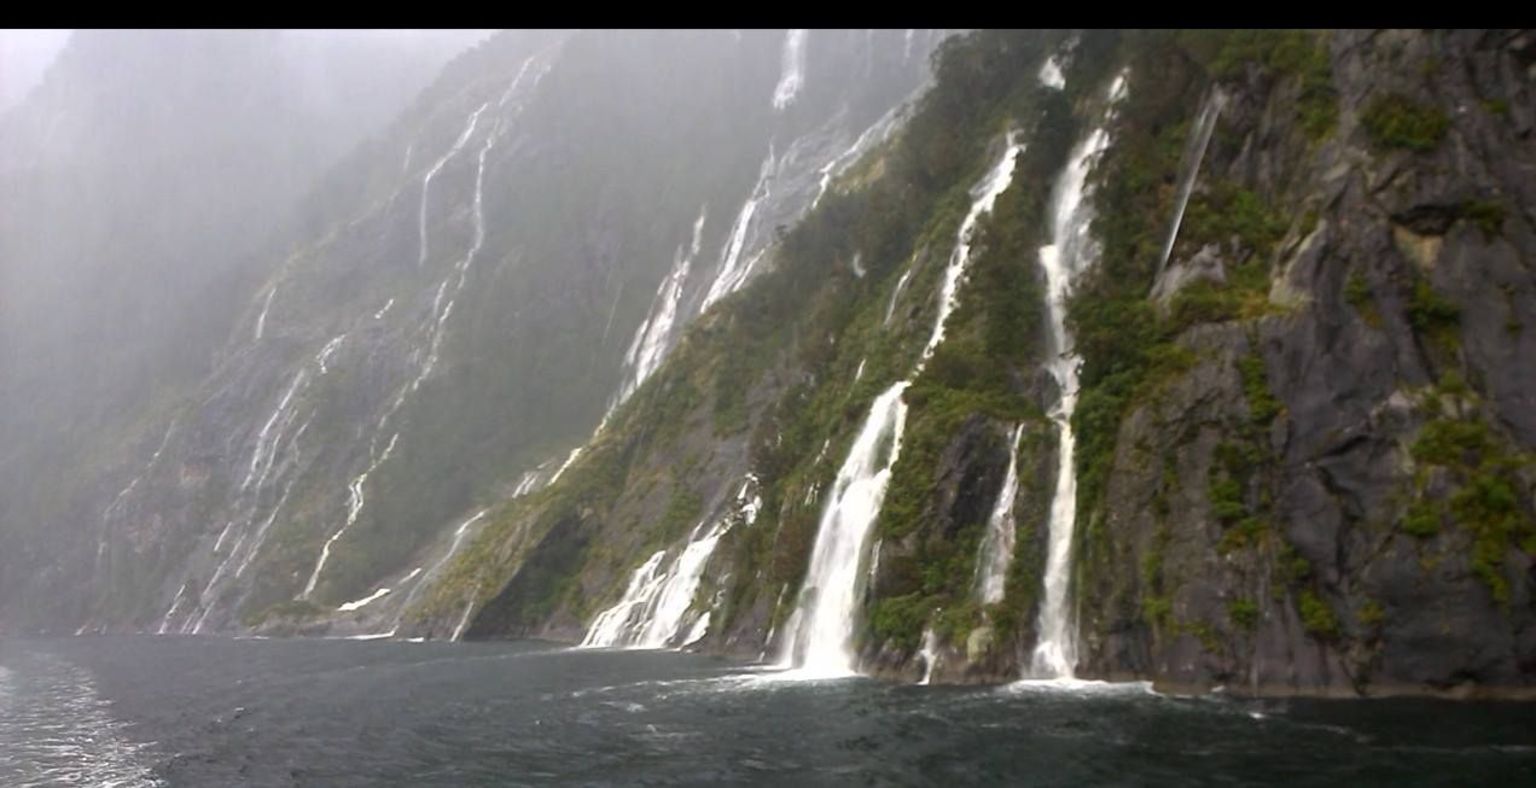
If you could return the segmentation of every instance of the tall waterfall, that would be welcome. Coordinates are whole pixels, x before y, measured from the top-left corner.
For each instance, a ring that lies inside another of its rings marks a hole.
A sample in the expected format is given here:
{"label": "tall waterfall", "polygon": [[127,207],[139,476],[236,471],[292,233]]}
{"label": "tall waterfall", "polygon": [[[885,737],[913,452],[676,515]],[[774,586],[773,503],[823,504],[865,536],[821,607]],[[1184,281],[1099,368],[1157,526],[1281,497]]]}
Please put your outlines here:
{"label": "tall waterfall", "polygon": [[1067,605],[1071,550],[1076,514],[1075,437],[1070,421],[1077,405],[1080,360],[1073,351],[1073,339],[1066,327],[1067,300],[1075,278],[1095,262],[1099,251],[1089,232],[1094,210],[1086,198],[1086,178],[1097,157],[1109,146],[1108,126],[1115,103],[1123,97],[1126,79],[1123,73],[1111,83],[1105,119],[1074,149],[1054,189],[1051,204],[1051,243],[1039,249],[1040,263],[1046,277],[1048,322],[1055,356],[1046,367],[1060,389],[1059,401],[1049,415],[1060,429],[1057,478],[1050,511],[1048,555],[1044,581],[1044,596],[1039,613],[1038,638],[1031,669],[1034,675],[1046,678],[1072,678],[1076,661],[1076,643],[1072,617]]}
{"label": "tall waterfall", "polygon": [[[856,657],[851,642],[856,623],[865,555],[901,444],[908,408],[901,398],[911,383],[911,379],[898,381],[876,398],[835,480],[818,525],[817,535],[799,603],[788,624],[788,635],[781,654],[781,664],[796,668],[806,677],[837,677],[855,673]],[[971,234],[978,219],[1010,184],[1021,145],[1011,133],[1001,158],[972,191],[973,203],[959,230],[958,238],[943,276],[935,325],[910,378],[915,378],[943,338],[945,322],[957,304],[958,286],[971,259]]]}

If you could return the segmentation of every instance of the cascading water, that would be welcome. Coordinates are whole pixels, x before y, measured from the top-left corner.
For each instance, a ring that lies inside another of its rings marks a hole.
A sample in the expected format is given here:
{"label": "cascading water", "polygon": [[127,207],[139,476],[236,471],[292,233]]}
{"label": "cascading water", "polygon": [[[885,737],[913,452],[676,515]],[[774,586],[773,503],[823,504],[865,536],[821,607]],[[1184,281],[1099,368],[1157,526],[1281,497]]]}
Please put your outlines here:
{"label": "cascading water", "polygon": [[830,161],[819,170],[820,177],[817,194],[813,199],[810,207],[814,209],[830,187],[832,180],[843,173],[846,169],[856,163],[863,154],[873,147],[886,141],[909,113],[910,105],[903,103],[894,107],[862,133],[849,148]]}
{"label": "cascading water", "polygon": [[471,527],[488,515],[489,509],[482,509],[457,527],[448,551],[423,574],[421,568],[415,569],[400,582],[408,582],[419,575],[421,579],[414,585],[399,609],[395,623],[397,629],[402,619],[422,590],[430,585],[458,552]]}
{"label": "cascading water", "polygon": [[1048,324],[1055,354],[1047,369],[1059,387],[1059,401],[1049,415],[1059,428],[1058,472],[1050,511],[1048,552],[1037,632],[1038,640],[1030,668],[1034,677],[1072,679],[1076,661],[1076,643],[1068,601],[1071,549],[1076,512],[1075,438],[1071,421],[1077,403],[1079,362],[1066,323],[1067,301],[1074,279],[1093,264],[1099,252],[1089,232],[1094,213],[1086,193],[1088,172],[1109,143],[1108,127],[1115,105],[1124,95],[1126,75],[1122,74],[1111,83],[1105,120],[1072,151],[1068,162],[1053,191],[1051,206],[1051,244],[1041,247],[1038,255],[1046,279]]}
{"label": "cascading water", "polygon": [[255,325],[254,334],[254,339],[259,341],[263,338],[266,319],[269,312],[278,287],[278,283],[274,283],[269,289]]}
{"label": "cascading water", "polygon": [[1022,425],[1014,425],[1010,439],[1010,458],[1004,481],[989,517],[987,528],[978,554],[977,585],[977,597],[984,604],[995,604],[1003,599],[1007,572],[1014,553],[1016,539],[1014,509],[1018,483],[1017,468],[1019,443],[1022,435]]}
{"label": "cascading water", "polygon": [[929,685],[938,660],[937,637],[933,629],[929,627],[924,630],[921,643],[920,656],[924,664],[924,673],[918,685]]}
{"label": "cascading water", "polygon": [[1226,102],[1226,95],[1214,86],[1203,104],[1192,129],[1189,144],[1184,154],[1185,164],[1176,195],[1175,210],[1168,235],[1159,258],[1157,274],[1161,274],[1166,267],[1178,234],[1184,214],[1219,115]]}
{"label": "cascading water", "polygon": [[576,461],[583,452],[584,447],[577,447],[571,451],[564,462],[559,467],[549,480],[546,486],[552,486]]}
{"label": "cascading water", "polygon": [[390,593],[392,589],[385,587],[381,587],[368,596],[358,600],[342,604],[336,608],[337,612],[353,612],[362,608]]}
{"label": "cascading water", "polygon": [[[500,119],[486,135],[477,156],[471,214],[472,236],[470,247],[435,289],[426,358],[410,382],[401,388],[378,422],[370,449],[370,465],[348,484],[347,516],[343,524],[323,545],[315,566],[299,598],[308,599],[312,594],[337,542],[357,521],[365,502],[365,485],[371,474],[390,458],[399,436],[398,432],[393,433],[383,453],[377,453],[377,441],[389,421],[412,393],[416,392],[434,370],[439,360],[447,323],[467,282],[469,270],[478,257],[485,240],[485,221],[483,204],[486,158],[505,130]],[[438,160],[423,178],[420,214],[420,263],[425,264],[427,255],[426,200],[431,179],[455,155],[464,148],[474,133],[482,113],[490,106],[488,101],[472,113],[463,131],[446,154]],[[524,62],[496,106],[503,106],[521,84],[534,57]],[[323,350],[320,359],[322,374],[328,353]],[[535,85],[545,72],[541,70],[535,77]],[[380,317],[389,308],[387,304],[375,317]]]}
{"label": "cascading water", "polygon": [[[898,381],[876,398],[836,478],[820,521],[800,600],[788,626],[788,637],[782,651],[781,664],[811,678],[853,675],[856,658],[850,642],[855,628],[864,557],[901,444],[908,409],[902,399],[911,379]],[[972,191],[973,202],[962,224],[942,280],[935,324],[911,377],[915,378],[942,340],[945,322],[956,306],[958,286],[970,261],[972,232],[977,221],[1010,184],[1022,146],[1010,132],[1002,157]]]}
{"label": "cascading water", "polygon": [[633,573],[622,598],[595,618],[582,642],[581,647],[615,647],[658,648],[687,645],[707,635],[709,611],[704,611],[689,625],[688,616],[708,562],[722,537],[738,524],[748,528],[754,523],[763,503],[756,492],[757,478],[750,474],[739,489],[732,509],[705,528],[707,521],[696,524],[687,543],[670,564],[665,564],[666,550],[657,551]]}
{"label": "cascading water", "polygon": [[793,103],[804,83],[805,49],[809,31],[804,29],[791,29],[786,34],[782,58],[781,77],[776,86],[773,99],[773,106],[780,111]]}
{"label": "cascading water", "polygon": [[769,197],[769,186],[774,176],[777,160],[771,142],[769,152],[760,169],[759,177],[751,195],[743,206],[733,223],[723,255],[719,272],[709,288],[699,309],[700,314],[720,299],[734,292],[745,282],[750,271],[751,261],[743,266],[741,259],[746,243],[747,237],[759,204]]}
{"label": "cascading water", "polygon": [[328,374],[328,363],[331,358],[339,349],[342,343],[346,338],[348,334],[344,333],[335,337],[328,342],[317,355],[315,359],[319,367],[319,372],[323,375]]}
{"label": "cascading water", "polygon": [[343,525],[323,544],[321,553],[304,589],[300,595],[300,599],[308,599],[313,592],[320,576],[330,557],[333,546],[351,526],[355,524],[366,502],[365,487],[368,477],[381,465],[391,457],[400,433],[394,433],[381,456],[373,461],[368,468],[352,480],[348,487],[347,508],[347,516]]}
{"label": "cascading water", "polygon": [[467,125],[445,154],[428,169],[422,180],[418,220],[419,240],[419,248],[418,267],[424,267],[427,261],[428,251],[427,214],[428,198],[431,182],[442,168],[459,152],[472,136],[481,114],[490,105],[487,103],[482,105],[471,114]]}
{"label": "cascading water", "polygon": [[693,263],[700,251],[707,210],[705,205],[692,227],[691,239],[687,247],[679,247],[671,270],[660,286],[653,302],[651,313],[639,327],[624,360],[627,373],[625,381],[610,406],[610,412],[624,402],[659,366],[663,359],[675,325],[680,301]]}

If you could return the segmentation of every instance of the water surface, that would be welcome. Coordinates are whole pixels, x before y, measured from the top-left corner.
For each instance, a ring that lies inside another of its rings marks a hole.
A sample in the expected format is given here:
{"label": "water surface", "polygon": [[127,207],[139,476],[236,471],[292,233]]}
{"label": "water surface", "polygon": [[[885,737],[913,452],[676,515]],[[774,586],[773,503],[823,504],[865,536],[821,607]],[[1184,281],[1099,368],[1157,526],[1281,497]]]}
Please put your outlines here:
{"label": "water surface", "polygon": [[1157,696],[1137,685],[1071,690],[1025,685],[985,688],[913,687],[856,679],[815,682],[785,681],[720,659],[667,652],[572,651],[541,643],[468,644],[162,637],[103,637],[56,640],[0,640],[0,785],[491,785],[555,783],[604,784],[1099,784],[1536,784],[1536,705],[1409,700],[1341,701],[1251,701]]}

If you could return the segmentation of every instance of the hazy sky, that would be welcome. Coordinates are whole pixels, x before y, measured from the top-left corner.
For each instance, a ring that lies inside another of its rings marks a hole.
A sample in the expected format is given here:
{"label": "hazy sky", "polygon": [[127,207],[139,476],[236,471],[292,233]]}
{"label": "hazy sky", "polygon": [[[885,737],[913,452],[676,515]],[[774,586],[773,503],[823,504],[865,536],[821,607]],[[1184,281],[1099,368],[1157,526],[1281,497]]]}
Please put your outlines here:
{"label": "hazy sky", "polygon": [[24,30],[6,29],[0,31],[0,111],[8,108],[23,97],[39,80],[65,43],[71,30]]}
{"label": "hazy sky", "polygon": [[[71,31],[66,29],[40,30],[0,29],[0,111],[7,109],[21,99],[40,79],[66,42]],[[297,32],[316,35],[345,35],[391,37],[405,37],[423,34],[419,30],[314,30]],[[427,35],[450,35],[463,32],[472,32],[471,41],[476,41],[491,34],[493,30],[469,31],[433,31]]]}

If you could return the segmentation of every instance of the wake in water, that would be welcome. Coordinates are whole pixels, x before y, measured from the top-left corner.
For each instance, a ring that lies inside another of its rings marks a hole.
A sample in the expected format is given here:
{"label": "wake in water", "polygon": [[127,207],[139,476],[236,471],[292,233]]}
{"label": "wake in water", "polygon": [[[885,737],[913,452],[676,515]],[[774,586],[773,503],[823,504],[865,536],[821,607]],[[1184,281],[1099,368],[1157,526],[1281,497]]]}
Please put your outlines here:
{"label": "wake in water", "polygon": [[130,787],[163,785],[151,772],[150,745],[133,742],[125,734],[126,725],[112,716],[109,702],[100,697],[89,672],[51,656],[29,655],[11,668],[0,666],[0,785],[22,788],[64,785],[117,786]]}

